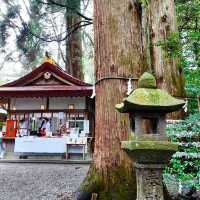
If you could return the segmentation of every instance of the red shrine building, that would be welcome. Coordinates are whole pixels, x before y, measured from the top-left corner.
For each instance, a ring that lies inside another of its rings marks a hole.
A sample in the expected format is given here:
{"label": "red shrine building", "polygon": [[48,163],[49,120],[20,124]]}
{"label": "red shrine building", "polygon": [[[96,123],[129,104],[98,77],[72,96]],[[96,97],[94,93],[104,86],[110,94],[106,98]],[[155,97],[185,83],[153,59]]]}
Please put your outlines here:
{"label": "red shrine building", "polygon": [[6,149],[6,153],[10,153],[18,156],[25,157],[35,155],[46,155],[46,154],[67,156],[69,158],[80,154],[84,160],[90,150],[89,143],[94,135],[94,110],[93,101],[90,97],[92,94],[92,86],[68,74],[61,68],[49,59],[47,59],[44,63],[26,75],[14,81],[1,86],[0,87],[0,100],[1,104],[4,104],[7,110],[7,118],[3,133],[3,140],[5,143]]}

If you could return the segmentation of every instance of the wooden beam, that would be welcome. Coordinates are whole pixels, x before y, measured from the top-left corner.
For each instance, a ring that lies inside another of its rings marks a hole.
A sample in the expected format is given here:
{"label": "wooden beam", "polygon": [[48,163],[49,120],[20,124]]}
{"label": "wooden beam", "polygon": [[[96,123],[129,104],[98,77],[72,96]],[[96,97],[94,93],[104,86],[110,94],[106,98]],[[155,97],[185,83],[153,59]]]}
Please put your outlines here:
{"label": "wooden beam", "polygon": [[47,97],[46,104],[46,109],[49,110],[49,97]]}
{"label": "wooden beam", "polygon": [[12,114],[19,113],[47,113],[54,112],[54,113],[59,112],[72,113],[70,114],[77,113],[86,113],[87,115],[88,111],[85,109],[76,109],[72,110],[68,109],[57,109],[53,110],[49,109],[44,109],[46,110],[10,110],[11,115]]}

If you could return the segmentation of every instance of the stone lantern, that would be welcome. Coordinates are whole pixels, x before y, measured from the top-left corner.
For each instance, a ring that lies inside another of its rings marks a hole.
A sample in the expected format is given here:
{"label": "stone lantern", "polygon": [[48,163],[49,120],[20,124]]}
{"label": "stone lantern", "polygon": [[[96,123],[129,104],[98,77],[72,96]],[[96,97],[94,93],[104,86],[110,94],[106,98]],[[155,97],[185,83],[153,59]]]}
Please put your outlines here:
{"label": "stone lantern", "polygon": [[140,77],[138,84],[138,89],[134,90],[128,97],[124,99],[122,103],[116,105],[116,109],[120,112],[125,113],[129,112],[132,138],[128,141],[122,141],[122,149],[127,152],[129,156],[135,163],[137,182],[137,200],[164,200],[163,194],[162,171],[163,167],[168,163],[173,153],[178,150],[178,146],[170,142],[165,134],[166,120],[166,114],[181,109],[185,103],[183,100],[179,100],[173,97],[164,90],[157,89],[155,77],[146,72]]}

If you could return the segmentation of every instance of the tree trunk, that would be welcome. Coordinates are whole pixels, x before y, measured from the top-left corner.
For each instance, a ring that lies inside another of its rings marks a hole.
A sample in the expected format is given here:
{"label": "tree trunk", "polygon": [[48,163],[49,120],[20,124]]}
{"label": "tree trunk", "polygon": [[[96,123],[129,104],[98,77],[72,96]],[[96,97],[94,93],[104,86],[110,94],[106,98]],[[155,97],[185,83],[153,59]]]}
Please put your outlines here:
{"label": "tree trunk", "polygon": [[[67,40],[66,43],[66,68],[66,72],[77,78],[82,79],[83,79],[82,66],[82,60],[81,62],[82,56],[82,49],[81,30],[79,29],[74,32],[71,35]],[[74,27],[75,25],[81,21],[81,17],[74,13],[73,10],[68,10],[67,8],[66,19],[67,28],[70,29],[70,27]],[[70,7],[76,9],[76,10],[80,10],[80,0],[72,0],[74,1],[69,1],[68,3]]]}
{"label": "tree trunk", "polygon": [[[200,50],[199,48],[200,38],[199,36],[197,40],[196,38],[196,40],[193,44],[193,49],[195,64],[199,69],[200,67]],[[195,31],[196,33],[200,32],[200,28],[199,23],[200,25],[199,21],[199,17],[196,17],[195,20]]]}
{"label": "tree trunk", "polygon": [[94,163],[90,170],[87,178],[84,182],[81,189],[85,191],[98,193],[98,199],[103,200],[121,200],[136,199],[136,192],[135,173],[131,162],[126,154],[121,149],[120,141],[127,140],[129,131],[129,123],[128,116],[120,114],[115,110],[115,104],[119,103],[126,96],[127,88],[127,82],[126,78],[131,77],[135,77],[137,78],[146,70],[147,66],[142,44],[142,38],[141,15],[136,5],[131,3],[129,0],[95,0],[94,5],[95,21],[94,19],[95,41],[95,48],[96,80],[99,80],[106,77],[124,77],[126,80],[114,79],[108,79],[100,81],[96,86],[96,108],[95,131]]}
{"label": "tree trunk", "polygon": [[175,96],[181,97],[185,96],[183,74],[183,70],[180,64],[180,58],[178,52],[181,49],[178,49],[179,44],[177,31],[175,9],[175,5],[173,0],[164,0],[162,1],[148,0],[149,3],[143,4],[143,20],[144,40],[146,45],[148,56],[148,63],[151,67],[157,78],[159,87],[168,90],[168,92]]}
{"label": "tree trunk", "polygon": [[[94,4],[95,22],[94,20],[95,40],[95,51],[96,77],[97,81],[106,77],[133,77],[137,78],[149,67],[156,75],[159,86],[166,89],[176,95],[182,94],[183,90],[183,86],[182,71],[176,66],[177,60],[168,57],[164,57],[165,54],[162,48],[155,45],[148,46],[155,43],[162,39],[166,39],[169,34],[168,31],[175,30],[175,22],[172,1],[168,6],[168,10],[172,9],[169,23],[173,18],[172,24],[161,27],[156,24],[163,15],[162,9],[167,1],[149,1],[145,8],[139,1],[119,0],[95,0]],[[91,193],[98,193],[98,200],[132,200],[136,199],[136,186],[134,169],[128,157],[120,148],[120,141],[127,140],[129,129],[128,116],[125,114],[120,114],[115,111],[115,104],[120,102],[126,95],[126,91],[127,81],[114,79],[104,79],[96,84],[96,108],[95,139],[94,162],[89,172],[87,177],[81,186],[81,190]],[[170,199],[167,195],[165,191],[165,199]],[[156,12],[158,16],[155,16]]]}
{"label": "tree trunk", "polygon": [[[148,61],[148,65],[151,66],[151,71],[155,74],[157,81],[158,87],[165,89],[171,94],[176,97],[184,97],[185,95],[183,74],[183,70],[180,61],[180,42],[178,36],[176,21],[175,9],[175,5],[173,0],[165,0],[161,1],[149,0],[142,4],[143,10],[142,18],[143,30],[143,42],[146,49]],[[169,115],[170,118],[180,118],[184,116],[184,112],[182,111],[180,112],[176,112]]]}

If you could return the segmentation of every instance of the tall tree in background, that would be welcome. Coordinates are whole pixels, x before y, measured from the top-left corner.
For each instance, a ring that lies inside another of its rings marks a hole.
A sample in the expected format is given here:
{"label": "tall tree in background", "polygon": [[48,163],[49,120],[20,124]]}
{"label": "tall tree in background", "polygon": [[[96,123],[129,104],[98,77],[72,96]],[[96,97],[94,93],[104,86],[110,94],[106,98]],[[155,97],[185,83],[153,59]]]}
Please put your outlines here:
{"label": "tall tree in background", "polygon": [[[92,19],[82,14],[81,5],[82,0],[64,0],[60,1],[56,0],[32,0],[19,2],[13,1],[4,1],[5,7],[1,9],[5,14],[1,14],[0,25],[0,40],[4,49],[5,49],[7,43],[10,38],[8,32],[12,32],[12,39],[15,40],[17,45],[15,51],[18,52],[18,61],[22,62],[25,66],[28,65],[32,67],[41,62],[41,57],[43,57],[45,51],[47,51],[49,46],[54,55],[57,54],[57,62],[63,64],[64,62],[67,72],[79,78],[83,78],[81,61],[82,57],[81,32],[81,28],[86,26],[92,24]],[[6,61],[13,58],[13,52],[8,51],[4,53],[6,54]]]}
{"label": "tall tree in background", "polygon": [[[18,2],[10,0],[12,1],[3,1],[5,5],[1,7],[0,31],[1,50],[5,55],[4,63],[12,60],[16,62],[20,62],[27,67],[27,70],[34,67],[41,56],[44,55],[43,50],[44,46],[44,42],[38,37],[33,36],[30,32],[34,32],[34,35],[39,35],[41,34],[43,25],[42,22],[41,12],[36,1],[34,0],[24,1],[23,6],[24,6],[22,11],[22,5]],[[8,43],[12,40],[12,45]],[[8,49],[7,46],[11,46]],[[17,56],[13,55],[17,54]]]}
{"label": "tall tree in background", "polygon": [[[183,74],[183,68],[181,64],[181,59],[180,59],[182,55],[180,41],[177,26],[174,1],[169,0],[161,1],[147,0],[149,1],[143,1],[142,6],[142,21],[144,33],[143,38],[144,45],[146,48],[148,64],[152,71],[155,75],[157,80],[158,87],[165,89],[175,97],[185,97],[184,83]],[[185,114],[182,112],[176,112],[170,115],[170,117],[179,118]]]}
{"label": "tall tree in background", "polygon": [[148,57],[148,64],[151,68],[152,72],[155,73],[159,87],[163,88],[169,91],[173,96],[183,97],[185,94],[184,90],[183,69],[180,62],[180,43],[176,20],[175,10],[175,6],[174,1],[169,0],[161,1],[148,0],[142,4],[143,14],[143,19],[144,39],[146,45]]}
{"label": "tall tree in background", "polygon": [[[82,68],[82,60],[81,62],[82,56],[82,50],[81,31],[82,30],[78,29],[69,36],[66,40],[66,61],[65,65],[66,71],[76,77],[81,79],[83,77]],[[79,23],[81,21],[81,17],[75,13],[74,14],[73,9],[67,9],[66,12],[66,19],[67,27],[72,27]],[[70,7],[75,9],[80,12],[80,8],[81,4],[80,0],[73,0],[75,1],[70,1],[68,4]]]}
{"label": "tall tree in background", "polygon": [[82,28],[84,27],[92,24],[92,19],[84,15],[84,12],[89,4],[89,0],[63,0],[59,1],[55,0],[42,1],[38,0],[40,3],[55,7],[62,9],[64,8],[65,13],[66,29],[66,34],[61,40],[58,36],[58,40],[63,41],[65,41],[65,58],[63,59],[65,63],[65,70],[70,74],[80,79],[83,79],[82,52]]}
{"label": "tall tree in background", "polygon": [[126,81],[117,78],[120,77],[133,77],[138,78],[146,70],[155,74],[160,87],[164,88],[174,95],[180,95],[184,94],[183,74],[177,57],[171,57],[172,50],[163,47],[170,37],[176,30],[174,3],[170,0],[160,1],[149,0],[151,1],[107,0],[94,0],[95,53],[96,75],[97,82],[96,89],[96,112],[95,135],[94,163],[80,189],[82,192],[79,199],[84,199],[84,191],[98,193],[99,200],[117,200],[136,199],[136,186],[133,167],[126,154],[121,150],[120,141],[128,139],[129,126],[127,115],[121,115],[116,112],[115,108],[115,104],[121,101],[126,94]]}

